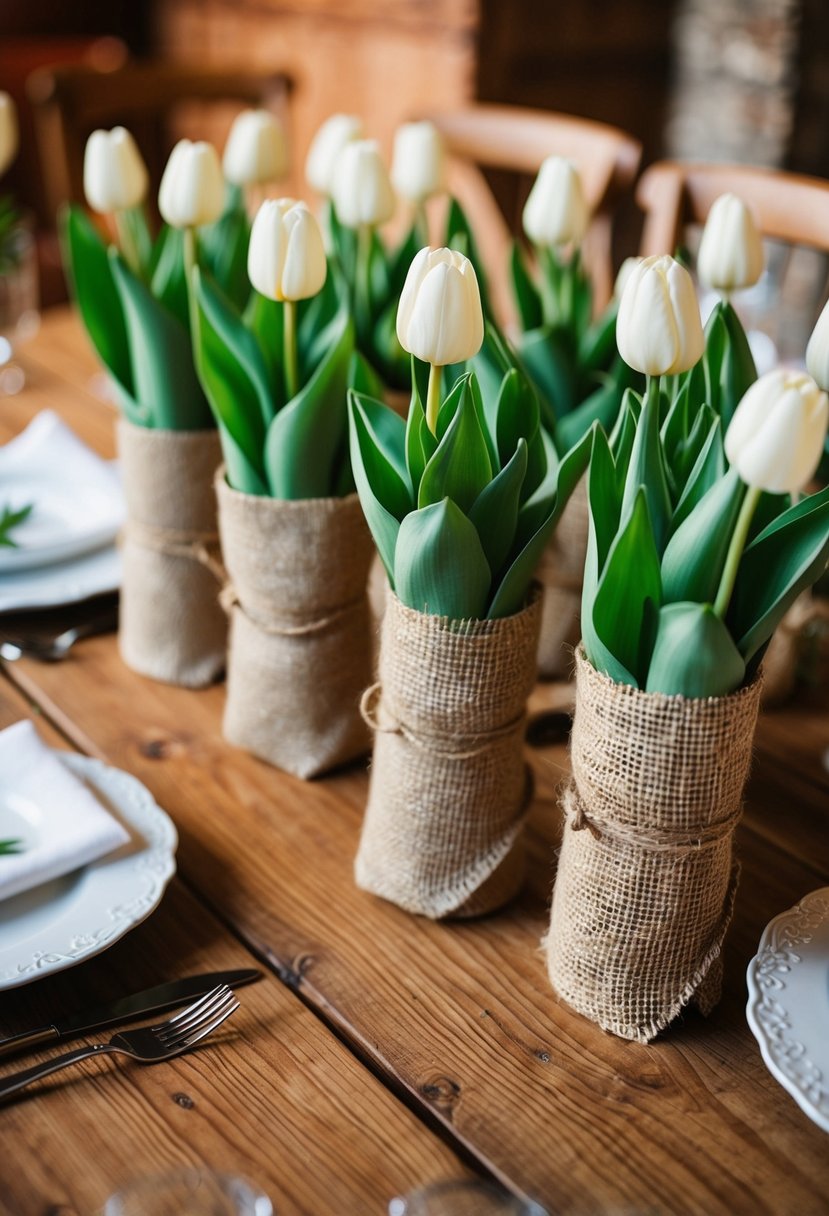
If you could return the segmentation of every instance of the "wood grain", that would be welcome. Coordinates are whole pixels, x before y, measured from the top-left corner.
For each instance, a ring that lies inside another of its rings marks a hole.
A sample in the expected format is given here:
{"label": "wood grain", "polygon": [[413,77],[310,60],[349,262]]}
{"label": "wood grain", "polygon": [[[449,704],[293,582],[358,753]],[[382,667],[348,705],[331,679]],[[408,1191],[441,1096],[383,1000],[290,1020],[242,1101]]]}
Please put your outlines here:
{"label": "wood grain", "polygon": [[[461,1175],[466,1171],[451,1151],[376,1080],[289,989],[267,974],[264,980],[240,990],[241,1008],[208,1046],[150,1069],[112,1060],[86,1062],[37,1085],[0,1110],[0,1137],[14,1168],[0,1170],[0,1212],[5,1216],[98,1211],[108,1194],[133,1177],[184,1166],[205,1166],[249,1176],[269,1192],[279,1213],[383,1211],[389,1198],[425,1180]],[[257,965],[249,953],[179,881],[174,881],[156,914],[99,957],[31,985],[3,993],[0,1008],[0,1036],[47,1023],[56,1017],[188,973]],[[0,729],[26,715],[29,706],[0,675]],[[54,728],[41,719],[38,729],[51,745],[66,746]],[[4,1063],[3,1074],[25,1065],[17,1060]]]}
{"label": "wood grain", "polygon": [[[559,821],[554,792],[568,769],[563,744],[529,753],[538,783],[530,820],[530,870],[526,891],[511,909],[487,921],[441,926],[413,918],[354,889],[351,870],[366,789],[365,768],[358,766],[318,783],[303,783],[226,746],[220,738],[221,686],[195,693],[152,684],[120,665],[112,638],[89,640],[61,667],[16,664],[10,674],[75,743],[135,773],[173,815],[181,833],[180,863],[186,879],[287,984],[295,988],[397,1091],[515,1190],[538,1197],[558,1213],[823,1213],[829,1178],[824,1137],[770,1077],[744,1020],[745,968],[767,920],[828,879],[829,871],[813,847],[827,814],[819,787],[793,780],[788,805],[780,807],[779,790],[788,777],[778,757],[761,752],[740,839],[743,873],[735,921],[728,943],[724,1001],[707,1022],[692,1013],[649,1049],[606,1036],[558,1002],[548,984],[538,946],[545,927]],[[545,688],[534,695],[535,708],[567,702],[567,690]],[[14,401],[4,426],[16,430],[32,407]]]}

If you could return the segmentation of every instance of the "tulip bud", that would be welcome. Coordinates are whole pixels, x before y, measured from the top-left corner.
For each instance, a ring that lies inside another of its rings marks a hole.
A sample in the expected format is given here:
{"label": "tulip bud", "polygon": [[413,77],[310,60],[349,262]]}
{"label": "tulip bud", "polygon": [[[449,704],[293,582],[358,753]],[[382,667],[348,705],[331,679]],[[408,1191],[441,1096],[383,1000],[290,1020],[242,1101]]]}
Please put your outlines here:
{"label": "tulip bud", "polygon": [[377,142],[372,140],[359,140],[346,144],[337,159],[332,186],[332,196],[338,220],[347,227],[375,226],[383,223],[393,215],[395,202],[387,169],[382,159]]}
{"label": "tulip bud", "polygon": [[724,446],[727,458],[747,485],[771,493],[792,493],[800,490],[812,479],[821,458],[829,422],[829,398],[807,374],[780,368],[764,375],[749,388],[738,405],[726,434]]}
{"label": "tulip bud", "polygon": [[806,365],[810,374],[821,389],[829,391],[829,303],[826,304],[820,315],[808,343],[806,353]]}
{"label": "tulip bud", "polygon": [[13,100],[7,92],[0,91],[0,174],[4,173],[13,160],[17,152],[19,144],[19,134],[16,108]]}
{"label": "tulip bud", "polygon": [[570,243],[578,244],[582,241],[589,222],[589,213],[579,173],[571,162],[559,156],[548,156],[542,164],[523,211],[523,224],[526,235],[535,244],[541,246],[558,246]]}
{"label": "tulip bud", "polygon": [[285,175],[287,168],[287,151],[284,131],[276,116],[266,110],[248,110],[239,114],[233,122],[224,151],[222,164],[224,175],[227,181],[239,186],[253,185],[275,181]]}
{"label": "tulip bud", "polygon": [[625,287],[633,270],[640,264],[643,259],[637,256],[630,256],[625,259],[621,265],[617,274],[614,285],[614,297],[617,301],[621,299]]}
{"label": "tulip bud", "polygon": [[317,222],[305,203],[290,199],[263,201],[252,225],[248,254],[248,275],[253,286],[260,294],[277,301],[294,301],[315,295],[320,291],[326,279],[327,265],[322,236]]}
{"label": "tulip bud", "polygon": [[678,262],[668,255],[656,255],[644,259],[630,271],[619,305],[616,329],[618,351],[629,366],[647,375],[658,376],[689,370],[701,357],[704,350],[704,340],[699,307],[691,276]]}
{"label": "tulip bud", "polygon": [[711,208],[703,231],[697,259],[697,272],[701,283],[716,290],[727,292],[748,287],[757,282],[763,272],[764,260],[762,241],[752,213],[743,201],[733,194],[726,194],[717,198]]}
{"label": "tulip bud", "polygon": [[170,226],[178,228],[192,228],[214,223],[222,213],[224,202],[224,183],[217,153],[212,145],[203,141],[194,143],[184,138],[174,147],[162,177],[159,193],[159,209],[163,218]]}
{"label": "tulip bud", "polygon": [[405,124],[397,129],[394,140],[391,180],[397,194],[411,203],[418,204],[432,196],[445,190],[445,159],[442,137],[432,122],[424,121]]}
{"label": "tulip bud", "polygon": [[362,137],[363,128],[361,120],[355,116],[343,114],[335,114],[325,121],[314,136],[306,159],[305,170],[306,178],[310,186],[321,195],[330,196],[333,190],[334,171],[337,160],[344,147],[349,143]]}
{"label": "tulip bud", "polygon": [[403,349],[423,361],[439,367],[465,361],[475,355],[482,345],[484,333],[483,314],[477,278],[472,263],[460,253],[444,248],[433,250],[427,247],[420,250],[412,262],[401,293],[397,315],[397,335]]}
{"label": "tulip bud", "polygon": [[149,180],[147,169],[131,133],[123,127],[116,127],[110,131],[96,130],[91,134],[86,144],[83,172],[84,193],[88,204],[94,211],[102,213],[115,213],[139,206],[146,196]]}

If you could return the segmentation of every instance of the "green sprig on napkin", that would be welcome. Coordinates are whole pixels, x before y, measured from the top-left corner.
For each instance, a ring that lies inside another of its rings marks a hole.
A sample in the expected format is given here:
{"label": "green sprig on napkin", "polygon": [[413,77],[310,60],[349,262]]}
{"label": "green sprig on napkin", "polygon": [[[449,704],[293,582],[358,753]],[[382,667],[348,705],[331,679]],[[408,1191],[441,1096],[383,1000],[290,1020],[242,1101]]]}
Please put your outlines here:
{"label": "green sprig on napkin", "polygon": [[17,542],[11,537],[11,532],[22,524],[31,514],[35,504],[28,504],[20,508],[14,509],[7,505],[0,509],[0,547],[17,547]]}

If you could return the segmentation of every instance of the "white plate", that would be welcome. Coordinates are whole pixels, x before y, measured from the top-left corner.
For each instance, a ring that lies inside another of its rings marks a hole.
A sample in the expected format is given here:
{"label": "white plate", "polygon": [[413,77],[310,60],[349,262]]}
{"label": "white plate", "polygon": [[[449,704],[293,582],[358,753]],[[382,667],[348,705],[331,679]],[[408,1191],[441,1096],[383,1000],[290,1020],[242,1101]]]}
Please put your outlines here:
{"label": "white plate", "polygon": [[32,570],[22,570],[16,573],[0,575],[0,613],[14,610],[52,607],[80,602],[93,596],[117,590],[121,583],[121,555],[115,545],[109,546],[66,562]]}
{"label": "white plate", "polygon": [[89,552],[113,541],[124,521],[124,502],[116,465],[98,457],[51,411],[40,412],[21,434],[0,448],[0,508],[8,506],[16,510],[31,504],[31,514],[11,533],[16,547],[0,547],[0,570],[3,574],[41,567]]}
{"label": "white plate", "polygon": [[764,1061],[774,1076],[789,1092],[804,1112],[824,1130],[829,1131],[829,886],[808,894],[797,905],[773,919],[763,933],[757,954],[749,964],[747,976],[749,992],[747,1015],[749,1025],[759,1043]]}
{"label": "white plate", "polygon": [[[17,987],[80,963],[106,949],[155,910],[175,869],[176,830],[168,815],[158,807],[148,790],[135,777],[93,759],[62,752],[58,754],[74,774],[84,780],[131,833],[131,843],[82,869],[0,903],[0,990]],[[18,837],[27,831],[22,820]]]}

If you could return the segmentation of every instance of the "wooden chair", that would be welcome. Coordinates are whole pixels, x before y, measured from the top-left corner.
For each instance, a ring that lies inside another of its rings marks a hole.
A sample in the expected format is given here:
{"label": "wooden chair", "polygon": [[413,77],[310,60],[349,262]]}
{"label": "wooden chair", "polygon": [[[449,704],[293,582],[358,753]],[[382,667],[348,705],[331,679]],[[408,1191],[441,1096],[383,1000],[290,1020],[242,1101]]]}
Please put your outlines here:
{"label": "wooden chair", "polygon": [[[508,317],[513,315],[513,306],[505,276],[511,232],[521,232],[520,215],[530,185],[545,157],[554,153],[571,159],[580,171],[593,219],[584,250],[594,283],[597,310],[609,300],[614,279],[611,246],[613,214],[619,200],[634,182],[641,158],[641,145],[635,138],[612,126],[557,113],[514,106],[479,103],[447,113],[428,115],[442,133],[450,156],[450,187],[466,210],[479,240],[492,285],[496,310]],[[482,170],[506,171],[514,180],[514,210],[507,221]]]}
{"label": "wooden chair", "polygon": [[279,109],[284,107],[294,82],[283,72],[257,72],[248,68],[204,70],[173,64],[135,61],[108,71],[82,65],[72,65],[36,70],[27,82],[27,91],[35,113],[37,135],[46,188],[53,214],[65,200],[82,201],[83,154],[87,137],[96,127],[128,126],[136,136],[156,185],[172,142],[167,124],[176,108],[193,103],[230,102],[245,106]]}
{"label": "wooden chair", "polygon": [[673,252],[684,239],[686,226],[703,225],[715,200],[724,193],[733,192],[751,207],[761,233],[773,243],[767,246],[767,274],[750,303],[744,303],[744,322],[772,337],[778,359],[800,361],[826,291],[829,247],[829,181],[772,169],[733,164],[680,163],[665,161],[650,166],[641,177],[635,197],[645,216],[640,252],[644,255]]}

